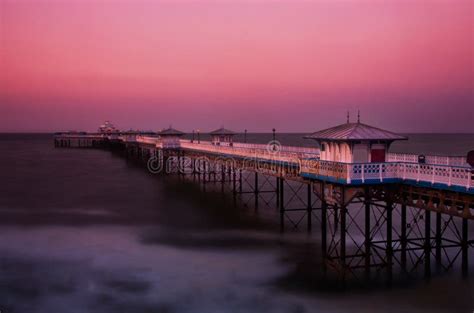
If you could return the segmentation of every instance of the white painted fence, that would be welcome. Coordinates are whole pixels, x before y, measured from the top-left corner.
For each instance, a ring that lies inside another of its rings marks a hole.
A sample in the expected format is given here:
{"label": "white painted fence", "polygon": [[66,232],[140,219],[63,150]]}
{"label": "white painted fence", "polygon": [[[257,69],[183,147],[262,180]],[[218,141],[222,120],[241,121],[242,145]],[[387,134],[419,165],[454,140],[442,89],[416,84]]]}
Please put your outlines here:
{"label": "white painted fence", "polygon": [[[425,155],[425,164],[444,165],[470,167],[466,161],[466,157],[460,156],[443,156],[429,155]],[[387,162],[401,162],[418,163],[418,155],[413,154],[395,153],[387,153]]]}
{"label": "white painted fence", "polygon": [[201,142],[200,143],[182,140],[181,143],[181,148],[205,152],[216,153],[231,157],[233,156],[241,158],[258,159],[273,161],[292,163],[297,164],[300,159],[296,153],[279,152],[273,153],[266,150],[261,149],[257,149],[249,147],[242,147],[214,145]]}
{"label": "white painted fence", "polygon": [[312,160],[310,161],[303,160],[300,170],[302,174],[312,174],[322,178],[326,177],[336,179],[339,181],[349,183],[369,183],[403,181],[410,181],[432,185],[441,184],[449,187],[456,186],[468,190],[474,187],[474,171],[470,168],[465,167],[399,162],[375,163],[363,163],[359,164]]}

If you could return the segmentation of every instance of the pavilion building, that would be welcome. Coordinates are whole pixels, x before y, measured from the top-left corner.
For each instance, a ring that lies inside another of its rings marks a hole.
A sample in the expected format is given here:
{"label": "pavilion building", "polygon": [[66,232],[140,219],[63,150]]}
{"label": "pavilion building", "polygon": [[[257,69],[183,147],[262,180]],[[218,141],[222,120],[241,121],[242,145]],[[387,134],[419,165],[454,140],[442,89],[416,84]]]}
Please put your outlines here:
{"label": "pavilion building", "polygon": [[163,149],[164,148],[179,148],[180,146],[180,139],[185,133],[175,129],[171,127],[168,128],[163,130],[159,133]]}
{"label": "pavilion building", "polygon": [[306,136],[303,138],[316,140],[320,146],[320,159],[326,161],[349,163],[363,163],[386,162],[389,147],[395,140],[407,140],[407,137],[358,122],[353,124],[349,122],[330,128],[322,130]]}
{"label": "pavilion building", "polygon": [[211,137],[211,141],[213,145],[220,145],[233,146],[233,140],[235,133],[232,131],[222,127],[209,133]]}

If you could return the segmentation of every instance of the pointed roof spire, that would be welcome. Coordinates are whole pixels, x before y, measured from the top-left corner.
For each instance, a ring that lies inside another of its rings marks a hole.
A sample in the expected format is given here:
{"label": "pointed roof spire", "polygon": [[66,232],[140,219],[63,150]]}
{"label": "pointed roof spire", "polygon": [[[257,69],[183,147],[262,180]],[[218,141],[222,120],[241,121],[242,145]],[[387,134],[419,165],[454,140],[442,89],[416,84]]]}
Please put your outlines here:
{"label": "pointed roof spire", "polygon": [[360,123],[360,110],[358,110],[357,124],[358,123]]}
{"label": "pointed roof spire", "polygon": [[347,112],[347,123],[350,123],[350,119],[349,110]]}

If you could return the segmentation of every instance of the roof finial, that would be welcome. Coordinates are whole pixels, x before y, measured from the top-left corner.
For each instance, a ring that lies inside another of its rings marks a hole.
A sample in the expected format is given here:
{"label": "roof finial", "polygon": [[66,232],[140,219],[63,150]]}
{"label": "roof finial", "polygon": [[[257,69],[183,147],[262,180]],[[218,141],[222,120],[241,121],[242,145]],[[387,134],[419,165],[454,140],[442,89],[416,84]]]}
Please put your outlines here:
{"label": "roof finial", "polygon": [[358,110],[358,114],[357,123],[360,123],[360,110]]}
{"label": "roof finial", "polygon": [[347,123],[351,122],[350,121],[350,120],[349,117],[350,119],[349,111],[348,109],[347,114]]}

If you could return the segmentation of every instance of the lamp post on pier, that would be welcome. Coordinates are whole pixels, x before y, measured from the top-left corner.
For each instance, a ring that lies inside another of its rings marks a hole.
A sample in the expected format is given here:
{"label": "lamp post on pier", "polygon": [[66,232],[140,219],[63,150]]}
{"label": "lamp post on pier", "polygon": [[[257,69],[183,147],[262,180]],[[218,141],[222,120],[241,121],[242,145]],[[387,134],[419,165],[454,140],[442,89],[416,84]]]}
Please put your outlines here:
{"label": "lamp post on pier", "polygon": [[276,133],[275,135],[276,130],[274,127],[272,130],[272,149],[275,153],[276,152],[278,148],[277,149],[276,137]]}
{"label": "lamp post on pier", "polygon": [[247,141],[247,129],[245,129],[244,132],[244,143],[248,142]]}
{"label": "lamp post on pier", "polygon": [[192,133],[192,138],[191,142],[194,143],[195,137],[195,131],[193,128]]}
{"label": "lamp post on pier", "polygon": [[200,131],[201,130],[197,129],[197,133],[198,145],[200,142]]}

